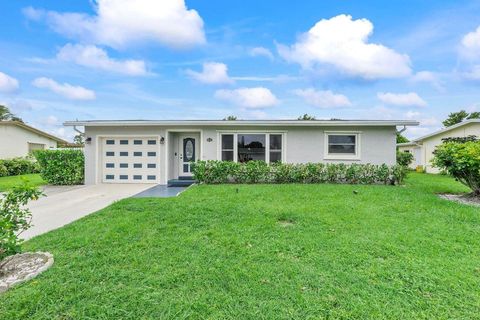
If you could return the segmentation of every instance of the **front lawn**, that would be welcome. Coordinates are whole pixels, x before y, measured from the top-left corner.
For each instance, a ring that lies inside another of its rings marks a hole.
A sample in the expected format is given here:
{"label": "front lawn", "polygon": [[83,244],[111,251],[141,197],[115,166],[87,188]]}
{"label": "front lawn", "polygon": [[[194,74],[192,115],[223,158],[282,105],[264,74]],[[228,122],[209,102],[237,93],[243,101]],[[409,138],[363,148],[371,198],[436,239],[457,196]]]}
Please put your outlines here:
{"label": "front lawn", "polygon": [[47,183],[41,178],[39,174],[24,174],[24,175],[1,177],[0,178],[0,192],[4,192],[10,190],[15,186],[19,185],[23,183],[23,179],[27,180],[30,184],[37,186],[43,185]]}
{"label": "front lawn", "polygon": [[193,187],[178,197],[166,199],[126,199],[68,226],[36,238],[26,243],[25,250],[51,251],[55,258],[54,266],[39,277],[0,296],[0,316],[6,319],[273,319],[315,319],[319,318],[392,319],[474,319],[480,315],[480,209],[439,199],[435,192],[467,192],[465,188],[448,177],[412,173],[404,186],[310,185],[226,185]]}

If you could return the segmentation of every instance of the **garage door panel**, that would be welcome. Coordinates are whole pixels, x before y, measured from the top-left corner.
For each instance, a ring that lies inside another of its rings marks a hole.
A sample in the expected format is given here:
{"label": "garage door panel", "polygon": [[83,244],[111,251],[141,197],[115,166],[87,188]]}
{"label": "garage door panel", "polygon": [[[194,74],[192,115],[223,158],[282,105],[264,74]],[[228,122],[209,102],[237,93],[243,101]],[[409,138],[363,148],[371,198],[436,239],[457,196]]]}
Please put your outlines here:
{"label": "garage door panel", "polygon": [[159,137],[135,137],[110,137],[102,138],[102,181],[106,183],[157,183],[160,179]]}

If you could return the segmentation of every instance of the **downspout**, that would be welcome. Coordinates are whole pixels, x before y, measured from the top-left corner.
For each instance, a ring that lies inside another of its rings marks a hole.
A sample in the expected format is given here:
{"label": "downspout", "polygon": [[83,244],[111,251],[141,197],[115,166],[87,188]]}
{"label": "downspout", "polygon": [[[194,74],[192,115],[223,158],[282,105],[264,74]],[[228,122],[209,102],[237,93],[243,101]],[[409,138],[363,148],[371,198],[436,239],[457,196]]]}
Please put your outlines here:
{"label": "downspout", "polygon": [[399,130],[401,131],[396,131],[397,134],[401,134],[402,133],[407,129],[406,126],[403,126],[403,129]]}
{"label": "downspout", "polygon": [[84,132],[81,131],[76,128],[78,127],[74,125],[73,127],[74,131],[75,131],[81,135],[84,136]]}

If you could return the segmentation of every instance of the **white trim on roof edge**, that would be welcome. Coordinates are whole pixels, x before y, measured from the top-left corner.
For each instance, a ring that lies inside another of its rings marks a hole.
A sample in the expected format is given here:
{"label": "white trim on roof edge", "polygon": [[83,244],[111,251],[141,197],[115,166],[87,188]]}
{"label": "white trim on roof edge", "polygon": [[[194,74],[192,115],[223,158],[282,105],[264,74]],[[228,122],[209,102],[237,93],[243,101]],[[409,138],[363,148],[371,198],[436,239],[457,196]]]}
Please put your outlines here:
{"label": "white trim on roof edge", "polygon": [[64,126],[83,126],[87,127],[110,126],[296,126],[300,127],[315,126],[415,126],[419,125],[419,121],[409,120],[303,120],[237,120],[233,121],[219,120],[89,120],[85,121],[65,121]]}
{"label": "white trim on roof edge", "polygon": [[411,142],[420,142],[424,140],[442,133],[447,132],[456,128],[461,127],[468,124],[475,123],[480,123],[480,119],[470,119],[448,127],[442,129],[429,134],[412,140]]}

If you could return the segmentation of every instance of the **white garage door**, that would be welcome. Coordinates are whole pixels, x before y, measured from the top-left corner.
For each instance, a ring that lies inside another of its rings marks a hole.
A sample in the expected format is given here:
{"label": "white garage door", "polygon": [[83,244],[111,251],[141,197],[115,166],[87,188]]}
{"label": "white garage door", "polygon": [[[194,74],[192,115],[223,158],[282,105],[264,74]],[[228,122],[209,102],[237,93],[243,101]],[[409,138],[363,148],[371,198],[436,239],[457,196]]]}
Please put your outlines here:
{"label": "white garage door", "polygon": [[102,181],[105,183],[158,183],[160,172],[159,137],[151,137],[107,137],[101,139],[102,151],[102,171]]}

